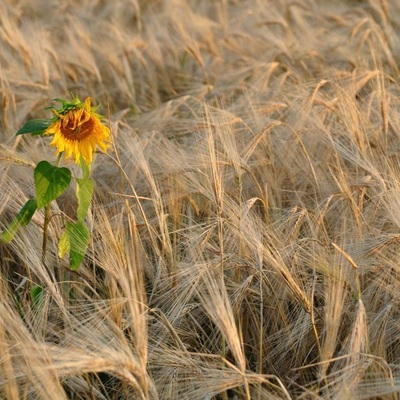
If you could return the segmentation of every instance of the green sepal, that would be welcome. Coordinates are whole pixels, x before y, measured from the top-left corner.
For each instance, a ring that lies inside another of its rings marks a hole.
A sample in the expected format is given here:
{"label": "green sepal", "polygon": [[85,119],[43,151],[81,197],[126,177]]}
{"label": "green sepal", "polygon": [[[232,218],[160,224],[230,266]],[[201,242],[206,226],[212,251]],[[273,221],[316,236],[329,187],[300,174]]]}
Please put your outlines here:
{"label": "green sepal", "polygon": [[28,225],[32,218],[37,208],[37,203],[36,199],[29,199],[21,209],[20,211],[12,221],[2,233],[0,238],[3,243],[10,243],[14,238],[17,232],[20,227]]}
{"label": "green sepal", "polygon": [[57,167],[52,165],[46,161],[39,162],[34,171],[34,178],[37,202],[37,206],[39,209],[49,204],[63,193],[67,188],[71,180],[71,172],[68,168],[62,167]]}
{"label": "green sepal", "polygon": [[46,109],[51,110],[56,110],[59,114],[64,115],[69,111],[83,106],[85,102],[81,102],[79,98],[75,96],[74,95],[72,101],[60,98],[55,98],[51,100],[61,103],[61,108],[57,108],[52,106],[47,107]]}
{"label": "green sepal", "polygon": [[22,127],[17,131],[16,135],[18,135],[30,133],[33,135],[42,135],[51,124],[53,120],[45,119],[34,119],[29,121]]}
{"label": "green sepal", "polygon": [[82,262],[86,254],[89,243],[90,237],[88,229],[83,222],[76,222],[78,223],[67,222],[65,229],[59,241],[58,247],[59,253],[60,258],[64,257],[67,252],[69,252],[70,269],[77,270]]}

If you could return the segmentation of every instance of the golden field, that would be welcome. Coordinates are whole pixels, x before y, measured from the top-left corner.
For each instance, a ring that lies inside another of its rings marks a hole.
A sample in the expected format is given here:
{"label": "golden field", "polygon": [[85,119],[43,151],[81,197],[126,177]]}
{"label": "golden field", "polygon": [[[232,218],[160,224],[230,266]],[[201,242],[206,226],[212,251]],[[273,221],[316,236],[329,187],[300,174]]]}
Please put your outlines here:
{"label": "golden field", "polygon": [[[30,118],[49,118],[47,107],[55,97],[91,96],[112,132],[113,144],[106,154],[96,153],[92,171],[96,194],[87,219],[92,238],[84,262],[76,272],[69,269],[68,259],[58,259],[57,243],[66,222],[75,216],[76,204],[73,184],[52,206],[46,262],[41,261],[44,210],[37,211],[28,227],[22,227],[11,244],[0,243],[0,399],[35,399],[176,399],[180,400],[299,399],[399,399],[400,389],[400,4],[397,0],[242,0],[65,0],[4,0],[0,2],[0,224],[2,231],[34,192],[33,167],[43,159],[56,162],[49,138],[14,134]],[[35,286],[44,290],[36,302],[29,293]]]}

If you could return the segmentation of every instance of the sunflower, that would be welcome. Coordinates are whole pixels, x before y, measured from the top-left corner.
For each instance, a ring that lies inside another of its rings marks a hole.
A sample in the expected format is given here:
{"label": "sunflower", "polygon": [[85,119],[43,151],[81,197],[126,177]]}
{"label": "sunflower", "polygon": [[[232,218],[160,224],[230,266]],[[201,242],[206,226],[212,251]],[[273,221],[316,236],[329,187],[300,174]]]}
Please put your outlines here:
{"label": "sunflower", "polygon": [[53,112],[56,116],[56,120],[45,130],[44,135],[54,135],[53,139],[50,145],[56,147],[56,155],[64,152],[65,158],[73,158],[76,164],[80,164],[82,158],[87,165],[91,164],[93,159],[93,154],[97,146],[102,152],[106,152],[111,142],[109,128],[101,123],[102,117],[95,112],[96,107],[91,107],[92,98],[88,97],[84,102],[80,102],[76,97],[72,102],[61,101],[64,106],[60,109],[51,108]]}

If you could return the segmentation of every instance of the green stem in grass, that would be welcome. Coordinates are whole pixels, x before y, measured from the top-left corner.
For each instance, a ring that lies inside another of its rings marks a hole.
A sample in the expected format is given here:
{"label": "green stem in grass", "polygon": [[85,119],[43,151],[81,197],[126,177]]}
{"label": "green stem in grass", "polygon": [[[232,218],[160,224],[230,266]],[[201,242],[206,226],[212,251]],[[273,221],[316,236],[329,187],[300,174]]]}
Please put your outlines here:
{"label": "green stem in grass", "polygon": [[45,262],[45,258],[47,246],[48,234],[48,228],[51,215],[51,203],[49,203],[45,208],[44,223],[43,232],[42,251],[42,259],[43,263]]}

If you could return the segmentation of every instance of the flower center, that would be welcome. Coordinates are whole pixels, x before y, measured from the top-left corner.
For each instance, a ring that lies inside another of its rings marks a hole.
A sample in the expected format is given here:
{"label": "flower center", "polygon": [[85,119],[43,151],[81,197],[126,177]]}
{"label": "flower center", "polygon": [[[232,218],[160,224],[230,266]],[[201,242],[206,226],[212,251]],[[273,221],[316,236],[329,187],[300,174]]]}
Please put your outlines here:
{"label": "flower center", "polygon": [[[67,122],[66,124],[62,123],[60,129],[63,136],[67,139],[75,141],[80,141],[91,135],[94,129],[94,122],[92,117],[86,120],[84,112],[80,117],[78,122],[75,118],[68,118]],[[83,120],[85,122],[80,122]]]}

